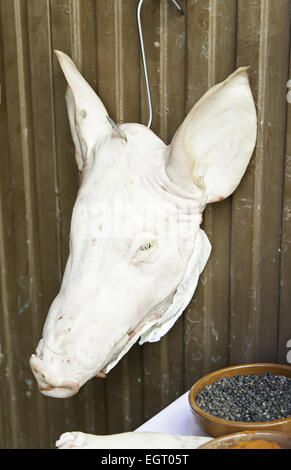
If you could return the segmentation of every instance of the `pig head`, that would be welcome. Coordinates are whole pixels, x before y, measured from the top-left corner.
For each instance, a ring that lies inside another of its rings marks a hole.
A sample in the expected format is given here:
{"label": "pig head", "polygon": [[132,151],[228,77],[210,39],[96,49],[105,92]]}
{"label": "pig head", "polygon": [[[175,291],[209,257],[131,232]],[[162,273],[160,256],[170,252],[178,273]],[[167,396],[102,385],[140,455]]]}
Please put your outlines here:
{"label": "pig head", "polygon": [[108,119],[108,114],[100,99],[81,75],[72,60],[64,53],[55,51],[68,83],[66,99],[77,164],[81,174],[81,183],[72,215],[70,238],[70,252],[60,290],[50,308],[35,355],[31,356],[30,365],[43,394],[54,397],[68,397],[74,395],[84,383],[94,376],[105,376],[136,341],[157,341],[170,329],[190,301],[210,252],[210,244],[200,225],[206,204],[222,200],[230,195],[238,185],[246,169],[254,148],[256,137],[256,113],[246,67],[237,70],[223,82],[208,90],[187,116],[168,146],[147,127],[133,123],[115,127]]}

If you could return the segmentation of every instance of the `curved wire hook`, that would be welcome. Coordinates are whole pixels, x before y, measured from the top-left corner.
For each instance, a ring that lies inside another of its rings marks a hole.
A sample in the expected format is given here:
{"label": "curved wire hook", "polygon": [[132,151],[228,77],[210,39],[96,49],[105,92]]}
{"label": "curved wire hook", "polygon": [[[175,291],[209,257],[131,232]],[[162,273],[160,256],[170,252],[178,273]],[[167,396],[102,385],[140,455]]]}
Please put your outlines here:
{"label": "curved wire hook", "polygon": [[[152,119],[152,105],[150,89],[147,69],[146,58],[144,46],[141,19],[141,11],[142,5],[144,0],[140,0],[138,4],[137,11],[137,21],[140,43],[142,59],[146,89],[147,98],[149,111],[149,117],[148,121],[147,126],[149,129],[151,127]],[[182,8],[179,3],[175,0],[171,0],[172,2],[176,7],[181,15],[184,15],[184,12]]]}

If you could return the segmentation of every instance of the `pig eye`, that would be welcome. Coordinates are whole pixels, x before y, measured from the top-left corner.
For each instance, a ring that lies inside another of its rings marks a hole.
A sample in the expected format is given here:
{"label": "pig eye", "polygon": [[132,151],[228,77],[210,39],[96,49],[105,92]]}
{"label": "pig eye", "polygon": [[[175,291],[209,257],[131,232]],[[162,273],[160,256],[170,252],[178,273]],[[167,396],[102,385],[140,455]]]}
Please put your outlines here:
{"label": "pig eye", "polygon": [[139,249],[141,251],[145,251],[151,248],[152,247],[152,243],[145,243],[147,244],[143,244]]}
{"label": "pig eye", "polygon": [[133,263],[137,264],[141,262],[154,262],[158,254],[158,242],[156,241],[150,241],[152,242],[147,242],[141,245],[137,250],[135,254],[132,259]]}

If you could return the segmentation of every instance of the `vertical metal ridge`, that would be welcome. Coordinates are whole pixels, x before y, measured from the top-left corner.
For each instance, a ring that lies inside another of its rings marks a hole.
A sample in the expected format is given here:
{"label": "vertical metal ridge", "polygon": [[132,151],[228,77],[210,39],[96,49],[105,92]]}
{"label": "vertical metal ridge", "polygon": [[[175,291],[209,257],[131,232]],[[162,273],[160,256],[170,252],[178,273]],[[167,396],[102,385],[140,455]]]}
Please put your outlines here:
{"label": "vertical metal ridge", "polygon": [[123,395],[122,405],[123,409],[123,422],[124,430],[128,431],[132,430],[130,426],[131,422],[131,405],[130,400],[131,396],[130,391],[129,377],[130,373],[129,366],[129,361],[127,357],[125,357],[122,363],[122,370],[121,379]]}
{"label": "vertical metal ridge", "polygon": [[[29,99],[26,92],[25,87],[27,77],[25,75],[24,70],[23,55],[24,57],[21,18],[19,0],[14,0],[15,17],[16,45],[18,80],[19,89],[20,109],[21,139],[23,162],[24,191],[25,197],[26,219],[28,237],[31,242],[34,238],[34,231],[36,227],[33,227],[33,214],[31,189],[33,186],[30,176],[31,171],[30,164],[30,160],[29,156],[30,152],[28,140],[29,119],[27,115],[27,110],[28,108],[27,103]],[[33,253],[31,248],[32,244],[30,242],[28,245],[29,270],[30,274],[34,279],[35,271],[35,263]]]}
{"label": "vertical metal ridge", "polygon": [[123,10],[121,0],[116,0],[114,3],[114,22],[115,44],[115,67],[116,99],[115,105],[116,109],[117,116],[116,118],[118,122],[123,123],[124,121],[124,83],[123,76],[124,72],[123,55],[123,43],[122,18]]}
{"label": "vertical metal ridge", "polygon": [[[231,317],[232,295],[232,282],[231,278],[232,264],[232,247],[233,233],[232,235],[233,225],[232,215],[233,213],[233,198],[231,197],[230,203],[229,222],[230,220],[229,233],[229,263],[228,267],[229,271],[228,282],[228,293],[229,291],[228,300],[228,319],[227,342],[228,347],[227,350],[227,364],[230,364],[230,359],[231,353],[230,355],[231,333]],[[235,21],[234,28],[235,33],[234,36],[234,68],[237,63],[238,33],[238,1],[240,0],[235,0],[235,13],[234,17]]]}
{"label": "vertical metal ridge", "polygon": [[[205,272],[207,273],[207,282],[203,286],[204,304],[206,308],[206,312],[204,314],[203,331],[204,355],[204,370],[208,370],[208,360],[209,362],[211,343],[210,338],[211,330],[212,298],[211,294],[213,287],[213,266],[210,259],[205,268]],[[216,0],[209,0],[208,21],[208,43],[207,78],[207,88],[211,88],[215,84],[216,74],[216,33],[217,11],[217,7]],[[203,217],[208,233],[212,233],[214,228],[214,214],[215,208],[210,204],[205,211]]]}
{"label": "vertical metal ridge", "polygon": [[[9,274],[6,268],[7,264],[6,255],[7,253],[4,241],[5,237],[3,232],[5,225],[3,216],[2,201],[2,197],[0,197],[0,256],[1,274],[0,278],[1,288],[1,293],[3,312],[4,338],[5,336],[6,353],[5,355],[7,364],[10,371],[14,371],[14,365],[13,344],[10,332],[9,321],[9,284],[7,278]],[[20,425],[16,406],[14,401],[16,396],[15,374],[12,373],[8,386],[10,391],[9,396],[9,402],[8,404],[10,412],[11,439],[12,448],[17,448],[18,438],[18,430]]]}
{"label": "vertical metal ridge", "polygon": [[257,99],[258,113],[258,132],[255,159],[255,173],[254,196],[253,225],[252,272],[252,284],[251,309],[254,325],[256,322],[256,312],[259,306],[261,293],[259,287],[260,268],[259,267],[261,232],[262,228],[261,223],[261,210],[263,199],[263,183],[264,161],[264,134],[265,108],[267,67],[268,53],[267,49],[268,45],[268,26],[269,0],[262,0],[261,5],[260,33],[259,50],[258,79],[259,86]]}
{"label": "vertical metal ridge", "polygon": [[168,107],[168,83],[167,79],[168,65],[168,49],[169,33],[168,12],[168,8],[169,0],[162,0],[160,10],[160,26],[161,30],[160,39],[160,47],[159,68],[160,72],[159,93],[160,121],[160,137],[166,142],[168,135],[168,115],[167,111]]}
{"label": "vertical metal ridge", "polygon": [[215,83],[216,75],[216,43],[217,9],[217,0],[210,0],[209,7],[209,26],[208,33],[209,51],[208,74],[208,88],[212,87]]}
{"label": "vertical metal ridge", "polygon": [[70,0],[70,29],[71,37],[72,53],[73,59],[82,71],[82,48],[81,29],[80,0]]}
{"label": "vertical metal ridge", "polygon": [[[159,17],[160,23],[160,35],[159,40],[160,44],[159,53],[159,97],[158,95],[159,102],[159,136],[166,142],[168,135],[168,115],[167,111],[168,107],[168,83],[167,79],[168,73],[168,48],[169,34],[168,11],[168,0],[161,0],[160,5]],[[160,395],[161,393],[161,403],[165,405],[168,401],[169,375],[169,359],[170,337],[165,337],[161,340],[160,349],[160,369],[163,373],[161,380]],[[155,107],[153,102],[153,113],[155,113]]]}

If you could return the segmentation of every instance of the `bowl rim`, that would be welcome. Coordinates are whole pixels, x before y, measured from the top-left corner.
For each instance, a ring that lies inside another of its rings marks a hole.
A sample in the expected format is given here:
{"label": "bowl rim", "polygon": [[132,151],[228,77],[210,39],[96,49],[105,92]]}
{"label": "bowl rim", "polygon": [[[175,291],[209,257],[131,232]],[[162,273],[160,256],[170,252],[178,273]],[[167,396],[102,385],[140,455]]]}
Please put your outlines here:
{"label": "bowl rim", "polygon": [[[275,363],[248,363],[246,364],[239,364],[230,366],[210,372],[202,377],[197,381],[194,384],[191,388],[188,393],[188,401],[191,409],[199,415],[208,420],[218,424],[228,425],[233,427],[237,427],[241,428],[243,426],[247,429],[255,428],[259,431],[257,428],[260,427],[266,427],[270,428],[277,425],[286,423],[291,420],[291,416],[289,417],[277,420],[255,422],[233,421],[217,417],[206,412],[200,408],[196,401],[196,397],[195,390],[200,385],[201,381],[206,379],[210,376],[214,374],[232,370],[247,369],[253,367],[271,367],[278,368],[278,374],[280,370],[287,370],[291,372],[291,366],[283,364]],[[212,382],[213,384],[219,377]],[[247,374],[239,374],[242,375],[249,375]],[[254,374],[248,374],[251,375],[256,375]],[[200,391],[204,389],[202,388]]]}
{"label": "bowl rim", "polygon": [[[285,432],[276,430],[257,429],[255,430],[245,430],[237,431],[233,433],[229,434],[225,434],[216,437],[200,445],[198,449],[206,448],[206,446],[214,443],[226,441],[229,439],[233,439],[241,437],[243,438],[243,435],[259,438],[266,438],[264,439],[271,438],[282,438],[287,439],[291,441],[291,435]],[[252,440],[252,437],[248,440]]]}

